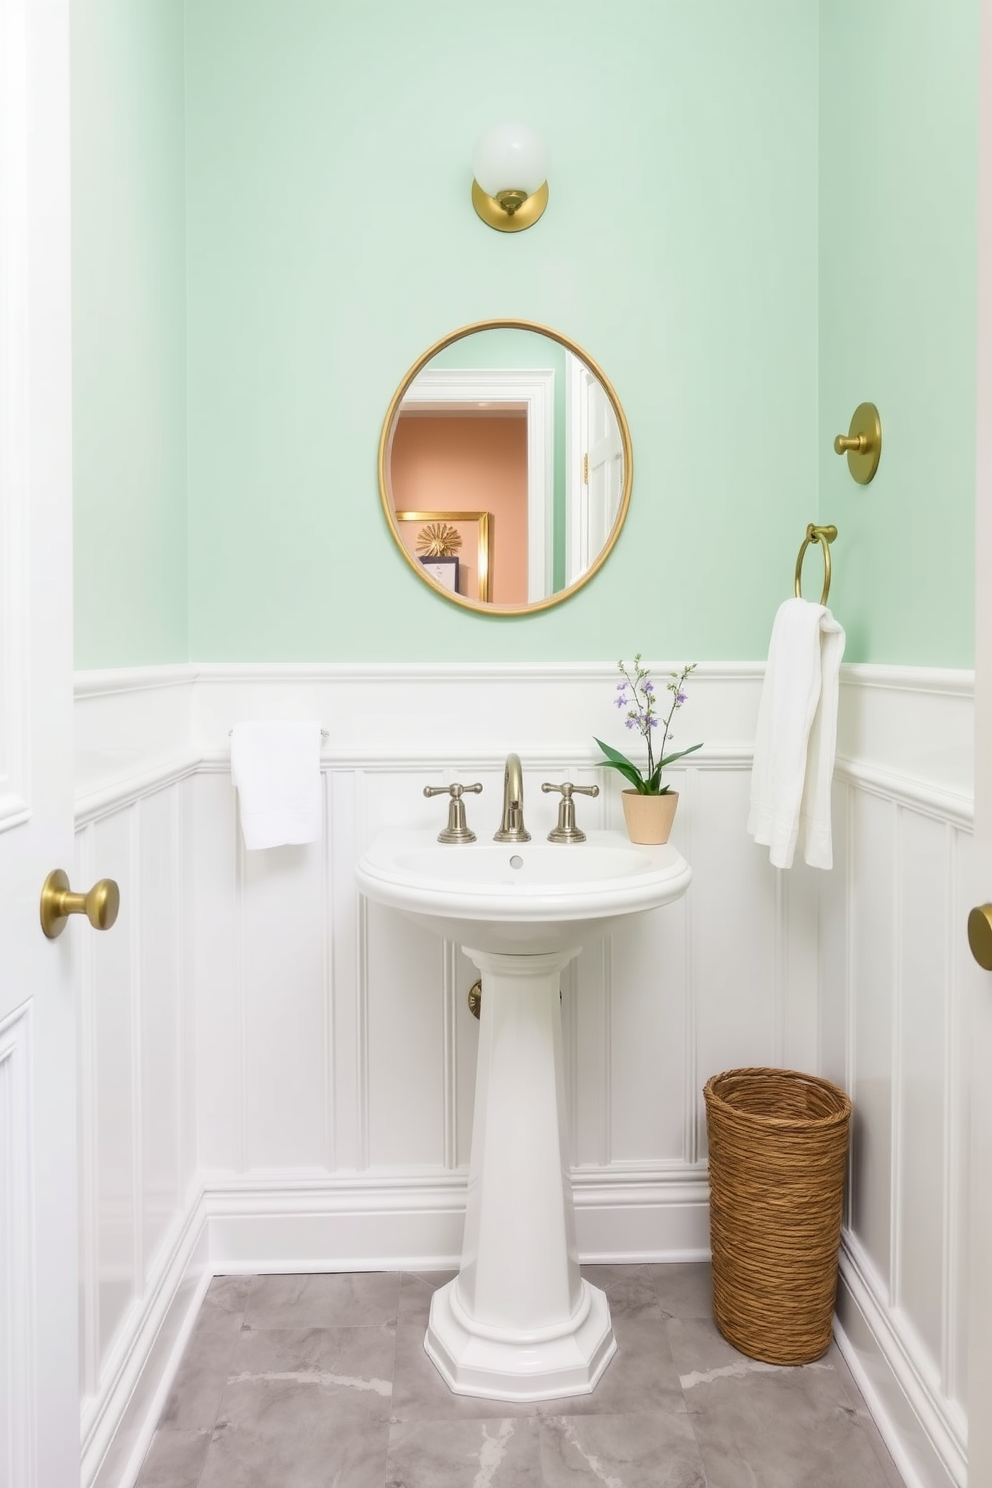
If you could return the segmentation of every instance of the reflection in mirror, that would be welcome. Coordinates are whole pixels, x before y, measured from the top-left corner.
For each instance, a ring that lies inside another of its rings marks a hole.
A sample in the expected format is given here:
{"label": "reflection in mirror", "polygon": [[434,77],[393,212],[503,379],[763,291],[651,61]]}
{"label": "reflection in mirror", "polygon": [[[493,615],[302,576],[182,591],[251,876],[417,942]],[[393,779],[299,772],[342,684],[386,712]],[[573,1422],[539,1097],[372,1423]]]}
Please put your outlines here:
{"label": "reflection in mirror", "polygon": [[632,469],[629,434],[623,412],[605,375],[579,347],[556,332],[525,322],[485,322],[459,331],[430,348],[410,370],[394,397],[384,423],[379,452],[380,493],[393,535],[413,568],[454,602],[492,612],[516,613],[557,603],[593,575],[616,540],[629,503]]}

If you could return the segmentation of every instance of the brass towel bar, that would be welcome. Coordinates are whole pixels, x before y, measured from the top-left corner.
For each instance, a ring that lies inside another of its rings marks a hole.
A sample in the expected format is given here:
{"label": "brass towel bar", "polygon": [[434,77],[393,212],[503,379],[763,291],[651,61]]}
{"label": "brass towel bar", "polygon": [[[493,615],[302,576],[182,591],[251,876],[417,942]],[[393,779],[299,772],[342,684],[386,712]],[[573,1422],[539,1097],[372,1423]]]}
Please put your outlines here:
{"label": "brass towel bar", "polygon": [[795,570],[795,598],[802,598],[802,567],[807,548],[812,542],[821,544],[824,563],[824,580],[820,603],[826,605],[829,593],[831,578],[831,562],[829,546],[837,537],[837,529],[835,525],[821,526],[808,523],[805,539],[800,547]]}

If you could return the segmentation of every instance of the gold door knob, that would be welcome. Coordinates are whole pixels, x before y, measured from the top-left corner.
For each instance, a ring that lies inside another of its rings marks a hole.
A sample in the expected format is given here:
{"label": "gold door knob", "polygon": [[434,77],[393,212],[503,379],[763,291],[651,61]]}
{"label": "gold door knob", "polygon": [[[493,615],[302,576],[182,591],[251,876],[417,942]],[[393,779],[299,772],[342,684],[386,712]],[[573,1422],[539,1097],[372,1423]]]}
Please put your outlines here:
{"label": "gold door knob", "polygon": [[40,910],[41,927],[46,937],[53,939],[60,935],[69,916],[73,914],[85,914],[94,929],[107,930],[116,922],[120,901],[119,887],[113,879],[101,879],[86,894],[71,892],[68,878],[63,869],[52,870],[46,879],[41,893]]}
{"label": "gold door knob", "polygon": [[968,938],[971,951],[975,960],[983,969],[992,971],[992,905],[986,904],[972,908],[968,918]]}

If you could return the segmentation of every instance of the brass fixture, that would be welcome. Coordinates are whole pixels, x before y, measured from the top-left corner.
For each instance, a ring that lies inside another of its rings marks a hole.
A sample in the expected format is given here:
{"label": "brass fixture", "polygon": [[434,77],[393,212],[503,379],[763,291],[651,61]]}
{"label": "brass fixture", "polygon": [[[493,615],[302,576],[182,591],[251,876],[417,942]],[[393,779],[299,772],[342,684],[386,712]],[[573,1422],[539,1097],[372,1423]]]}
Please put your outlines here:
{"label": "brass fixture", "polygon": [[572,797],[576,793],[594,797],[599,795],[599,786],[576,786],[569,782],[558,784],[544,782],[541,787],[543,793],[560,792],[562,797],[559,807],[557,826],[548,833],[548,841],[555,843],[580,843],[586,841],[586,834],[576,827],[574,803]]}
{"label": "brass fixture", "polygon": [[543,214],[549,201],[549,190],[547,181],[535,192],[529,196],[513,191],[499,192],[495,198],[490,196],[473,179],[472,190],[472,202],[478,217],[489,226],[503,232],[516,232],[531,227]]}
{"label": "brass fixture", "polygon": [[427,786],[423,787],[423,795],[428,798],[445,794],[450,796],[447,825],[438,835],[437,842],[449,844],[471,843],[476,840],[476,834],[468,828],[464,804],[462,798],[464,793],[481,793],[483,788],[481,783],[464,786],[457,782],[447,786],[437,787]]}
{"label": "brass fixture", "polygon": [[512,753],[507,756],[504,775],[504,786],[503,809],[500,828],[494,835],[494,841],[517,843],[531,841],[531,835],[525,828],[523,814],[523,784],[521,763],[518,754]]}
{"label": "brass fixture", "polygon": [[849,470],[854,480],[863,485],[869,483],[876,473],[880,458],[882,437],[879,413],[876,406],[869,401],[859,405],[852,416],[848,436],[837,435],[834,441],[834,449],[837,454],[847,453]]}
{"label": "brass fixture", "polygon": [[811,543],[817,543],[821,545],[824,563],[824,582],[819,604],[827,604],[831,579],[831,563],[829,545],[836,539],[837,529],[835,525],[819,526],[808,524],[805,539],[800,547],[795,570],[795,598],[802,598],[802,570],[805,553]]}
{"label": "brass fixture", "polygon": [[985,904],[974,908],[970,911],[967,927],[969,944],[973,957],[980,967],[988,971],[992,971],[992,905]]}
{"label": "brass fixture", "polygon": [[112,927],[117,918],[120,901],[119,887],[113,879],[101,879],[85,894],[71,891],[66,873],[59,868],[49,874],[42,888],[40,904],[40,919],[43,932],[47,938],[54,939],[60,935],[70,915],[85,913],[91,925],[97,930],[106,930]]}
{"label": "brass fixture", "polygon": [[501,232],[518,232],[532,226],[543,215],[549,196],[547,178],[547,150],[541,137],[529,126],[518,124],[503,124],[490,127],[479,137],[474,148],[472,164],[473,171],[472,200],[477,215],[489,226]]}

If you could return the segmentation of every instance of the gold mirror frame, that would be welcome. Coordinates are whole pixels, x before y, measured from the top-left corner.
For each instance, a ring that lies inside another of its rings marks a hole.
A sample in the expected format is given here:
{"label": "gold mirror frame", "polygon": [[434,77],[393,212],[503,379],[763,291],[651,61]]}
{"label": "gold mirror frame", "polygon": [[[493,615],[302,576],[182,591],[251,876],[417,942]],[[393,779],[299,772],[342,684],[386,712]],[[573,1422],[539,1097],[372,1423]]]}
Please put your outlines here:
{"label": "gold mirror frame", "polygon": [[[541,323],[520,319],[495,318],[474,322],[461,327],[432,344],[407,371],[387,409],[380,437],[377,462],[380,498],[390,533],[405,562],[432,591],[452,604],[490,616],[533,614],[558,604],[571,597],[594,577],[614,548],[625,521],[630,501],[633,476],[632,448],[628,422],[612,384],[596,361],[572,339]],[[621,438],[623,462],[623,486],[616,518],[611,533],[596,559],[582,575],[567,587],[541,600],[516,605],[494,606],[491,602],[475,600],[444,589],[424,572],[419,562],[404,544],[397,529],[396,514],[389,491],[386,465],[394,423],[403,399],[414,380],[436,355],[455,342],[478,331],[518,329],[543,335],[558,343],[578,358],[599,381],[614,411]]]}

